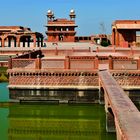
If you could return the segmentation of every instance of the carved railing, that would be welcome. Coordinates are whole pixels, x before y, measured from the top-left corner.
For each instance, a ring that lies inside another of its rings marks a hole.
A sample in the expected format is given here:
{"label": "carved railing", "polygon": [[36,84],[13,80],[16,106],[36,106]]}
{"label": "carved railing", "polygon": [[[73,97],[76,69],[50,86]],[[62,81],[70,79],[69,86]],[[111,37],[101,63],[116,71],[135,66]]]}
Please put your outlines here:
{"label": "carved railing", "polygon": [[140,68],[140,58],[138,59],[131,58],[125,57],[115,57],[109,56],[109,69],[112,70],[139,70]]}
{"label": "carved railing", "polygon": [[58,69],[64,69],[65,65],[65,59],[42,59],[41,61],[42,69],[55,69],[53,68]]}
{"label": "carved railing", "polygon": [[12,59],[12,68],[26,68],[35,69],[35,59]]}
{"label": "carved railing", "polygon": [[91,57],[87,56],[70,56],[69,60],[70,58],[70,69],[79,69],[92,70],[90,69],[94,70],[92,69],[97,69],[96,64],[97,63],[95,57],[91,56],[93,57],[89,56]]}
{"label": "carved railing", "polygon": [[39,57],[35,59],[19,58],[14,59],[10,58],[9,63],[9,69],[19,68],[34,69],[67,69],[80,70],[78,69],[85,70],[93,70],[98,68],[98,58],[94,57],[86,57],[80,56],[76,57],[66,56],[67,57],[60,58],[56,57],[40,58]]}
{"label": "carved railing", "polygon": [[106,57],[96,56],[73,56],[57,57],[53,57],[39,58],[39,55],[38,57],[33,59],[34,58],[10,58],[9,63],[9,69],[17,68],[36,69],[62,69],[83,70],[94,70],[99,68],[99,64],[105,64],[109,65],[109,69],[112,70],[139,70],[140,68],[140,60],[139,58],[135,59],[126,57],[114,57],[110,56]]}
{"label": "carved railing", "polygon": [[113,69],[118,70],[137,70],[138,68],[138,64],[137,60],[133,60],[129,59],[131,60],[128,59],[126,60],[113,60]]}

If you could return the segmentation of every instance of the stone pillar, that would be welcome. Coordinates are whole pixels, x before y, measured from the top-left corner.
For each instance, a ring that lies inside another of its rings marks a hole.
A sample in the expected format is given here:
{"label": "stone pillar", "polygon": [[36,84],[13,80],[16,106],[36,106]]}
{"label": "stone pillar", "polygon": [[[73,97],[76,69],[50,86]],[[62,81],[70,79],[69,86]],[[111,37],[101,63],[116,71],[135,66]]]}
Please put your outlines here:
{"label": "stone pillar", "polygon": [[109,132],[115,132],[116,131],[115,128],[114,116],[112,112],[110,112],[111,108],[108,108],[108,111],[106,113],[106,131]]}
{"label": "stone pillar", "polygon": [[11,47],[11,38],[8,37],[8,47]]}
{"label": "stone pillar", "polygon": [[8,69],[12,69],[12,58],[13,57],[9,56],[8,65]]}
{"label": "stone pillar", "polygon": [[98,69],[99,64],[98,55],[96,55],[94,61],[94,69]]}
{"label": "stone pillar", "polygon": [[41,59],[38,54],[35,62],[35,69],[41,69]]}
{"label": "stone pillar", "polygon": [[104,97],[104,90],[102,86],[100,80],[99,83],[99,104],[105,104]]}
{"label": "stone pillar", "polygon": [[4,47],[5,47],[5,42],[3,37],[1,41],[1,46]]}
{"label": "stone pillar", "polygon": [[112,45],[115,45],[115,37],[114,39],[115,35],[115,32],[113,28],[112,33]]}
{"label": "stone pillar", "polygon": [[[120,44],[119,41],[119,33],[117,29],[116,30],[116,38],[115,36],[116,40],[115,43],[116,41],[116,45],[118,48]],[[122,46],[121,45],[121,47],[122,47]]]}
{"label": "stone pillar", "polygon": [[97,46],[96,48],[96,52],[99,52],[99,48]]}
{"label": "stone pillar", "polygon": [[108,59],[109,59],[109,69],[112,70],[113,68],[113,60],[111,54]]}
{"label": "stone pillar", "polygon": [[26,44],[24,38],[23,41],[23,47],[26,47]]}
{"label": "stone pillar", "polygon": [[137,31],[133,30],[131,32],[132,39],[131,46],[135,46],[136,44],[136,32]]}
{"label": "stone pillar", "polygon": [[30,37],[28,37],[28,39],[27,46],[30,47]]}
{"label": "stone pillar", "polygon": [[58,50],[56,46],[55,49],[55,55],[58,55]]}
{"label": "stone pillar", "polygon": [[34,43],[34,47],[36,47],[36,36],[33,36]]}
{"label": "stone pillar", "polygon": [[137,69],[140,70],[140,56],[137,62]]}
{"label": "stone pillar", "polygon": [[17,47],[20,47],[20,36],[17,36],[16,43],[17,41]]}
{"label": "stone pillar", "polygon": [[64,68],[66,69],[70,69],[70,60],[69,56],[67,56],[65,57],[65,61]]}
{"label": "stone pillar", "polygon": [[37,41],[37,47],[40,47],[40,38],[38,36]]}
{"label": "stone pillar", "polygon": [[41,37],[41,47],[43,47],[43,37]]}
{"label": "stone pillar", "polygon": [[14,47],[16,47],[16,38],[14,38]]}

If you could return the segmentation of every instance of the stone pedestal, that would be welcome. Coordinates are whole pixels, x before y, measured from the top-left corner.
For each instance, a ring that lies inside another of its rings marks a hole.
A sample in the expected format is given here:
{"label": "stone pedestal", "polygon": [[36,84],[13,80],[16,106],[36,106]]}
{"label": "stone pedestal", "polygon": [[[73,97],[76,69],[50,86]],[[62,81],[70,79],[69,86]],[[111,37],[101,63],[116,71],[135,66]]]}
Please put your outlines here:
{"label": "stone pedestal", "polygon": [[94,69],[98,69],[99,63],[98,56],[96,56],[94,61],[95,63]]}
{"label": "stone pedestal", "polygon": [[109,107],[106,113],[106,131],[109,132],[115,132],[116,131],[115,126],[114,118],[113,114],[108,110],[111,110]]}
{"label": "stone pedestal", "polygon": [[99,104],[105,104],[104,99],[104,91],[102,87],[100,87],[99,92]]}
{"label": "stone pedestal", "polygon": [[65,61],[65,69],[70,69],[70,60],[69,56],[66,56]]}
{"label": "stone pedestal", "polygon": [[112,56],[109,56],[109,69],[112,70],[113,68],[113,61]]}
{"label": "stone pedestal", "polygon": [[37,58],[35,62],[36,66],[34,67],[37,69],[41,69],[41,57],[40,59],[38,55]]}

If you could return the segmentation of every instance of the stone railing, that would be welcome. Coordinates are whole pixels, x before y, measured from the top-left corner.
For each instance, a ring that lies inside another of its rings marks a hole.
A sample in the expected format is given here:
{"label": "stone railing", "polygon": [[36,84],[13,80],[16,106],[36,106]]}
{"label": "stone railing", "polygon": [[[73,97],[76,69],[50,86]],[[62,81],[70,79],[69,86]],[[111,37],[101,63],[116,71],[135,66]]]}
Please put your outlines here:
{"label": "stone railing", "polygon": [[12,68],[26,68],[35,69],[35,59],[12,59]]}
{"label": "stone railing", "polygon": [[[45,49],[42,50],[43,54],[46,54],[48,56],[64,56],[75,53],[75,52],[79,53],[77,52],[90,52],[91,50],[90,46],[89,48],[77,48],[71,47],[73,48],[67,48],[67,49],[62,47],[62,48],[55,47],[53,48],[47,48],[44,50]],[[56,45],[58,44],[53,43]]]}
{"label": "stone railing", "polygon": [[38,58],[10,58],[9,61],[9,69],[17,68],[36,69],[60,69],[83,70],[95,70],[101,67],[98,65],[104,64],[108,65],[110,70],[140,70],[140,58],[136,59],[125,57],[114,57],[110,56],[106,57],[96,56],[74,56],[52,57],[40,58],[40,56],[36,57]]}
{"label": "stone railing", "polygon": [[42,59],[41,62],[42,67],[40,68],[45,69],[51,69],[55,68],[60,69],[64,69],[65,67],[65,59]]}
{"label": "stone railing", "polygon": [[140,68],[140,58],[138,59],[129,58],[123,57],[115,58],[114,56],[114,58],[111,56],[109,56],[109,69],[112,70],[139,70]]}
{"label": "stone railing", "polygon": [[36,69],[63,69],[82,70],[91,70],[98,69],[98,58],[96,57],[90,57],[74,56],[65,56],[67,57],[60,58],[54,57],[42,58],[38,57],[34,59],[30,58],[12,58],[9,59],[9,69],[17,68]]}
{"label": "stone railing", "polygon": [[118,70],[137,70],[138,69],[137,65],[138,67],[138,61],[136,60],[114,60],[113,63],[113,69]]}
{"label": "stone railing", "polygon": [[98,62],[96,61],[98,58],[96,60],[96,58],[92,56],[93,57],[89,56],[91,57],[87,56],[81,56],[83,57],[79,56],[71,56],[70,58],[69,56],[70,65],[70,69],[81,69],[88,70],[89,68],[89,70],[93,69],[97,69],[98,68],[97,64],[98,66]]}

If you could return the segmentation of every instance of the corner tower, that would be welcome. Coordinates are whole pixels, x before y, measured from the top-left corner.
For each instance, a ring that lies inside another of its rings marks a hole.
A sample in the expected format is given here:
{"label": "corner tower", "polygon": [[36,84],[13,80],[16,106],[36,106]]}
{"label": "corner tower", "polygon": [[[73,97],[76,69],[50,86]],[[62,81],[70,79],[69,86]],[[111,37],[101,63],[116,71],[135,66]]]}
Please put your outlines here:
{"label": "corner tower", "polygon": [[54,14],[51,10],[48,10],[47,15],[47,26],[46,24],[47,29],[46,33],[48,37],[47,41],[50,42],[74,42],[75,40],[75,36],[76,32],[75,29],[77,26],[75,24],[75,19],[76,15],[74,10],[72,9],[70,12],[69,17],[70,15],[70,19],[59,18],[55,19]]}

